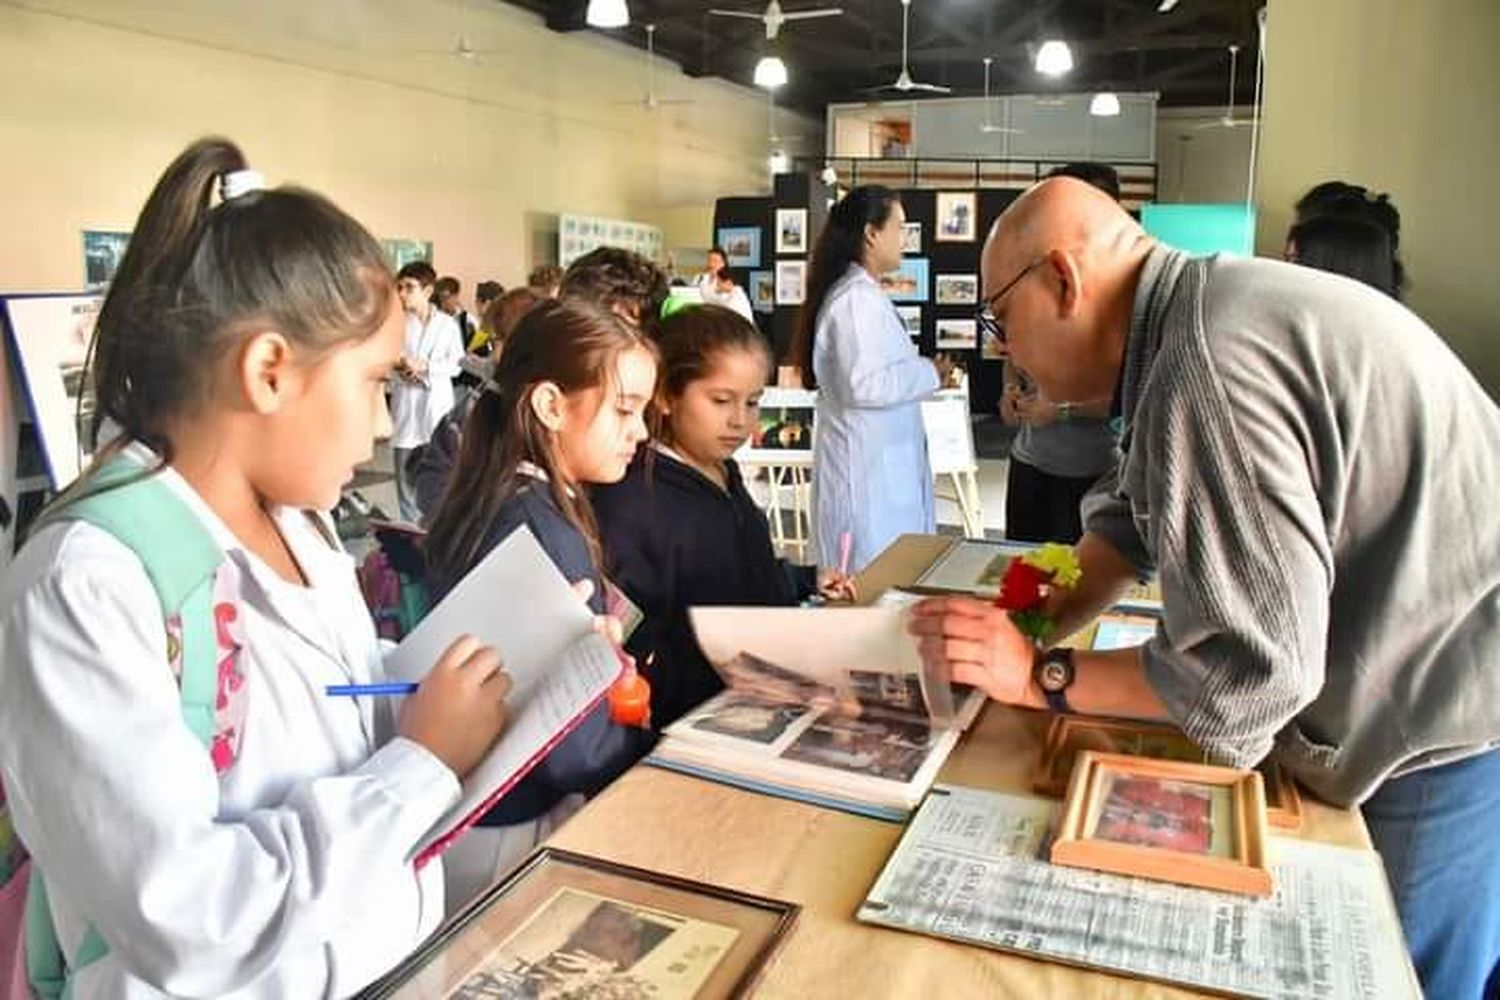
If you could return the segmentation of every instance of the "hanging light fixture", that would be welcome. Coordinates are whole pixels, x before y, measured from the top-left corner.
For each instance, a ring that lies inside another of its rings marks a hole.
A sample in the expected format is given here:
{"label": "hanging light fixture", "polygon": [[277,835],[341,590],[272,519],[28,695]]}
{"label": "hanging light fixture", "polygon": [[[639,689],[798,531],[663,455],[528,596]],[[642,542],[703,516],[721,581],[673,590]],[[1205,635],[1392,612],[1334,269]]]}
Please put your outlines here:
{"label": "hanging light fixture", "polygon": [[1099,92],[1094,95],[1090,103],[1089,112],[1092,116],[1107,117],[1120,116],[1121,106],[1118,96],[1113,92]]}
{"label": "hanging light fixture", "polygon": [[1058,77],[1070,72],[1074,64],[1070,48],[1064,40],[1051,39],[1043,42],[1037,51],[1035,59],[1035,70],[1045,76]]}
{"label": "hanging light fixture", "polygon": [[629,13],[625,0],[589,0],[585,18],[587,25],[598,28],[611,29],[623,27],[629,25]]}
{"label": "hanging light fixture", "polygon": [[769,90],[773,90],[786,84],[788,80],[788,74],[786,66],[778,56],[772,55],[766,55],[761,58],[754,69],[754,84]]}

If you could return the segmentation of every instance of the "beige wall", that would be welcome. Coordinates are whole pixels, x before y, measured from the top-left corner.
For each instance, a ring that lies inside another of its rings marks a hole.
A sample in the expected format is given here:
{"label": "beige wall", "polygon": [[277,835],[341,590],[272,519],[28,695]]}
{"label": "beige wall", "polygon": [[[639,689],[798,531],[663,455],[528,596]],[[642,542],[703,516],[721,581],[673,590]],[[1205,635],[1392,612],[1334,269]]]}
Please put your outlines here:
{"label": "beige wall", "polygon": [[[1250,157],[1250,127],[1223,127],[1224,108],[1166,108],[1158,110],[1156,126],[1156,154],[1158,169],[1158,202],[1193,204],[1242,202],[1246,196]],[[1235,109],[1234,120],[1250,120],[1251,108]]]}
{"label": "beige wall", "polygon": [[1500,1],[1477,0],[1269,0],[1264,142],[1260,158],[1260,251],[1279,252],[1295,199],[1315,182],[1339,177],[1389,192],[1402,214],[1402,253],[1412,282],[1408,302],[1454,346],[1494,395],[1500,395],[1500,280],[1496,279],[1500,217]]}
{"label": "beige wall", "polygon": [[[149,188],[168,161],[191,139],[211,131],[233,137],[273,183],[292,179],[330,195],[380,236],[432,239],[438,268],[472,282],[492,276],[510,285],[555,251],[556,214],[570,210],[662,225],[668,245],[706,247],[716,197],[769,191],[766,100],[760,92],[714,80],[689,80],[672,65],[658,63],[657,95],[695,101],[650,112],[623,102],[645,97],[644,53],[593,33],[550,33],[535,16],[488,0],[29,0],[22,7],[0,3],[0,212],[7,238],[0,242],[0,290],[72,290],[83,283],[80,229],[129,229]],[[797,118],[777,131],[809,136],[808,149],[822,148],[819,122]],[[473,63],[447,53],[461,34],[489,53]]]}

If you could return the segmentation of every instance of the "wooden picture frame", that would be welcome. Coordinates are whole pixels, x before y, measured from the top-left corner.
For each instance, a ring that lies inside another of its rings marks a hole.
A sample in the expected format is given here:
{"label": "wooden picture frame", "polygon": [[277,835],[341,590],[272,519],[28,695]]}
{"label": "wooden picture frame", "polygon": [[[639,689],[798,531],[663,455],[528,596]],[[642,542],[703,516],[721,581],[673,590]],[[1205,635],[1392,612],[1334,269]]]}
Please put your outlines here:
{"label": "wooden picture frame", "polygon": [[[1066,795],[1078,754],[1087,750],[1131,756],[1203,764],[1209,762],[1206,752],[1176,727],[1168,724],[1062,714],[1053,717],[1031,783],[1035,793],[1058,799]],[[1279,763],[1268,760],[1256,768],[1264,781],[1267,821],[1271,826],[1292,831],[1300,829],[1303,818],[1301,795],[1293,779]]]}
{"label": "wooden picture frame", "polygon": [[632,986],[660,997],[727,998],[748,996],[768,961],[795,926],[800,906],[543,846],[511,874],[475,899],[389,974],[359,994],[359,999],[448,997],[522,995],[542,984],[554,986],[576,977],[594,987]]}
{"label": "wooden picture frame", "polygon": [[1067,799],[1049,855],[1052,863],[1242,894],[1268,897],[1274,891],[1268,861],[1264,785],[1257,772],[1091,751],[1083,751],[1074,767]]}

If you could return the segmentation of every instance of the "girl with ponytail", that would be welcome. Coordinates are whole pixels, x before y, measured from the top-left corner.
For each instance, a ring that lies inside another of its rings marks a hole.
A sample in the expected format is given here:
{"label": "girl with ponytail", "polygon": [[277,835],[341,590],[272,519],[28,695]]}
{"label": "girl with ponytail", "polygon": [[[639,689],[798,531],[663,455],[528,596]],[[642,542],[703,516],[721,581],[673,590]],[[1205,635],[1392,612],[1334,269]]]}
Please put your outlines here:
{"label": "girl with ponytail", "polygon": [[[394,719],[382,706],[327,696],[326,686],[381,681],[379,649],[347,555],[340,550],[325,513],[372,448],[373,405],[402,348],[403,316],[380,247],[359,224],[321,196],[295,187],[268,188],[232,142],[206,138],[183,151],[152,190],[99,317],[92,357],[101,447],[95,464],[43,519],[0,584],[0,766],[15,828],[32,854],[32,896],[51,923],[62,991],[78,999],[161,995],[263,998],[350,995],[382,974],[427,935],[443,914],[441,863],[415,869],[410,854],[459,796],[459,780],[482,758],[502,729],[507,681],[495,653],[466,636],[455,641]],[[187,581],[203,602],[168,604],[179,583],[156,571],[192,565],[204,573]]]}

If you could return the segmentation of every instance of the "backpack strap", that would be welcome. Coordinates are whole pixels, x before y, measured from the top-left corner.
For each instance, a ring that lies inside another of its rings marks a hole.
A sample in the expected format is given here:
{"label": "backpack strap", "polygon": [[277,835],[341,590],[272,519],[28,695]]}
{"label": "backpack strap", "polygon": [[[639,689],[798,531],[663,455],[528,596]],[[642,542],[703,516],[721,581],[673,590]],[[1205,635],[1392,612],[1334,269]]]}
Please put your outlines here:
{"label": "backpack strap", "polygon": [[[181,674],[179,678],[182,718],[207,749],[216,735],[217,645],[212,603],[213,576],[226,557],[221,546],[187,503],[139,462],[121,454],[91,472],[81,494],[45,515],[41,522],[80,520],[106,531],[128,547],[142,563],[167,619],[177,618],[181,628]],[[41,871],[34,861],[30,871],[25,914],[25,946],[28,978],[34,991],[45,1000],[70,1000],[71,975],[108,954],[108,946],[93,924],[87,925],[80,946],[69,962],[63,959]]]}

